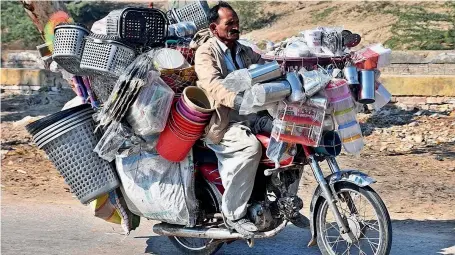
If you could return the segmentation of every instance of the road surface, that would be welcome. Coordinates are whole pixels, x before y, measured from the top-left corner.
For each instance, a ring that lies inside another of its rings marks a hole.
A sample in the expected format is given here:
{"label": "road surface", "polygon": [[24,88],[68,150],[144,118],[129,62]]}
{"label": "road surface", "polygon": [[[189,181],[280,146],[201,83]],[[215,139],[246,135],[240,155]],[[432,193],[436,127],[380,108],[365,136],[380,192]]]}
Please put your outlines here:
{"label": "road surface", "polygon": [[[92,211],[90,207],[70,202],[66,204],[56,203],[38,203],[34,202],[26,203],[15,203],[10,201],[2,203],[2,219],[1,252],[5,255],[65,254],[69,255],[84,254],[129,254],[179,254],[167,238],[153,235],[151,228],[154,222],[142,220],[140,227],[128,236],[121,235],[121,229],[119,225],[108,223],[92,216]],[[455,221],[423,221],[406,220],[402,221],[393,221],[393,243],[392,254],[414,255],[419,254],[454,254],[455,244]],[[255,247],[251,250],[242,240],[224,246],[218,254],[306,254],[310,255],[320,254],[317,247],[306,248],[310,235],[309,229],[301,229],[290,226],[273,239],[257,240]]]}

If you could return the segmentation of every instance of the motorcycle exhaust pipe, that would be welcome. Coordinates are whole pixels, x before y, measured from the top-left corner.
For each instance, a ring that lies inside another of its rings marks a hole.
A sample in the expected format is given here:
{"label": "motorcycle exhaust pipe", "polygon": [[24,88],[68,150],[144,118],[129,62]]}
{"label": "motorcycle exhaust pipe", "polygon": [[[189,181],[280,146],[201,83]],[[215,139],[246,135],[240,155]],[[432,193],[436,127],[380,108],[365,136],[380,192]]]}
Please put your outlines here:
{"label": "motorcycle exhaust pipe", "polygon": [[[239,233],[235,232],[231,232],[227,229],[219,228],[208,228],[200,227],[188,228],[177,225],[166,223],[160,223],[153,226],[152,231],[157,234],[163,236],[173,236],[193,238],[221,239],[245,239],[245,236]],[[269,238],[275,236],[284,229],[288,222],[286,219],[281,224],[274,229],[269,231],[263,232],[259,232],[255,233],[253,238],[260,239],[265,238]]]}
{"label": "motorcycle exhaust pipe", "polygon": [[170,224],[166,223],[161,223],[153,225],[153,232],[159,235],[166,236],[173,236],[193,238],[221,239],[241,239],[245,237],[239,233],[233,232],[231,233],[228,229],[216,228],[207,228],[201,227],[187,228],[177,225]]}

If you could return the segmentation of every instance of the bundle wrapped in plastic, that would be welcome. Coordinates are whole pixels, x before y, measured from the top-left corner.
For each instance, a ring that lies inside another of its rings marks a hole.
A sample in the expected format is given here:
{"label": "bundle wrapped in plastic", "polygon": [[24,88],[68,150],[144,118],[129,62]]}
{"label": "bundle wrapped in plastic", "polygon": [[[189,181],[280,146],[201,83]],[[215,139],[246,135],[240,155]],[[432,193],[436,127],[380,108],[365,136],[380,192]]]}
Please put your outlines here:
{"label": "bundle wrapped in plastic", "polygon": [[295,156],[297,149],[296,144],[279,141],[273,137],[270,137],[269,143],[266,152],[267,157],[275,163],[277,167],[279,166],[279,162],[281,162],[290,158],[291,157]]}
{"label": "bundle wrapped in plastic", "polygon": [[326,86],[329,82],[331,79],[331,77],[325,70],[319,69],[318,70],[306,71],[303,67],[299,72],[303,78],[304,84],[305,96],[310,97],[314,95],[319,91],[326,87]]}
{"label": "bundle wrapped in plastic", "polygon": [[248,69],[240,69],[232,72],[227,75],[222,81],[223,86],[228,90],[234,92],[242,92],[252,87],[252,79],[250,75],[250,73]]}
{"label": "bundle wrapped in plastic", "polygon": [[343,39],[342,34],[343,28],[341,27],[331,27],[333,28],[325,27],[324,27],[317,28],[322,31],[321,44],[321,48],[323,52],[327,55],[332,56],[340,56],[344,55],[345,46],[343,44]]}
{"label": "bundle wrapped in plastic", "polygon": [[116,159],[116,165],[118,173],[122,183],[122,191],[129,210],[135,214],[149,219],[191,227],[195,225],[196,221],[197,202],[194,191],[194,170],[192,153],[189,153],[187,157],[181,162],[175,164],[164,159],[159,154],[145,152],[141,152],[130,156],[119,155]]}
{"label": "bundle wrapped in plastic", "polygon": [[146,136],[163,131],[166,124],[174,96],[174,92],[172,90],[159,76],[157,72],[151,71],[148,76],[151,76],[147,79],[150,83],[142,87],[136,100],[131,106],[125,116],[127,121],[137,135]]}
{"label": "bundle wrapped in plastic", "polygon": [[116,155],[120,149],[127,139],[131,138],[133,135],[133,131],[128,127],[126,125],[116,121],[113,121],[108,127],[104,133],[102,137],[96,146],[94,150],[100,157],[110,162],[114,160]]}
{"label": "bundle wrapped in plastic", "polygon": [[148,80],[150,78],[149,72],[153,70],[156,71],[156,70],[153,64],[154,50],[142,54],[133,61],[122,74],[117,81],[107,101],[105,102],[103,107],[97,118],[101,126],[102,125],[107,125],[113,121],[121,121],[129,107],[133,102],[140,90],[140,88],[146,84],[151,84]]}
{"label": "bundle wrapped in plastic", "polygon": [[391,49],[386,48],[381,44],[373,44],[354,53],[353,60],[358,69],[362,69],[371,70],[388,66],[391,60]]}
{"label": "bundle wrapped in plastic", "polygon": [[281,101],[283,100],[291,94],[291,86],[287,80],[280,80],[261,84],[257,84],[252,87],[251,90],[253,97],[253,105],[257,106],[261,106]]}

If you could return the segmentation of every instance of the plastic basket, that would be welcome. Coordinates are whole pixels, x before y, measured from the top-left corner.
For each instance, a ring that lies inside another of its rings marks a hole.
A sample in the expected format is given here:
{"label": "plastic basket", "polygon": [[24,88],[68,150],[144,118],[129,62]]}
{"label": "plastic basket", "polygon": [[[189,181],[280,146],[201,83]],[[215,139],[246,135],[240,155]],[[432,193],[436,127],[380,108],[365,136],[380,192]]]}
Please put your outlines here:
{"label": "plastic basket", "polygon": [[[91,115],[87,116],[87,111],[84,109],[73,113],[72,117],[59,120],[52,115],[46,120],[55,120],[47,130],[42,129],[42,135],[39,141],[35,141],[39,147],[44,150],[59,172],[64,178],[66,183],[70,186],[71,192],[77,196],[81,203],[86,204],[92,201],[98,197],[116,188],[120,185],[113,166],[106,161],[102,159],[93,151],[100,138],[100,134],[95,132],[95,123]],[[44,122],[40,121],[41,124],[31,123],[42,128]],[[95,113],[92,110],[91,114]],[[61,113],[56,113],[55,116]]]}
{"label": "plastic basket", "polygon": [[173,9],[167,14],[171,16],[171,20],[178,22],[187,21],[193,21],[196,25],[198,30],[208,27],[208,17],[207,15],[209,8],[207,1],[196,1],[190,4],[189,4],[177,9]]}
{"label": "plastic basket", "polygon": [[191,86],[195,86],[196,84],[197,76],[193,66],[181,69],[160,69],[161,75],[161,79],[177,94],[181,94],[186,87]]}
{"label": "plastic basket", "polygon": [[125,44],[117,37],[92,34],[86,37],[86,41],[81,61],[80,68],[91,74],[105,75],[117,77],[132,63],[136,56],[135,50],[131,47]]}
{"label": "plastic basket", "polygon": [[276,56],[267,55],[263,54],[262,58],[267,61],[277,61],[281,65],[284,70],[288,72],[295,71],[299,71],[302,67],[308,70],[315,70],[319,66],[326,66],[332,64],[336,66],[341,69],[343,69],[345,64],[351,60],[350,55],[343,56],[337,57],[295,57],[295,58]]}
{"label": "plastic basket", "polygon": [[78,24],[59,24],[55,29],[54,50],[52,56],[53,60],[59,64],[62,68],[69,72],[73,74],[82,74],[82,70],[80,68],[80,63],[85,43],[84,39],[90,32],[84,25]]}
{"label": "plastic basket", "polygon": [[325,115],[325,109],[306,105],[304,104],[288,104],[283,101],[278,106],[277,114],[275,117],[274,126],[272,132],[273,137],[278,140],[291,143],[298,143],[304,145],[315,147],[319,145],[323,127],[323,123]]}
{"label": "plastic basket", "polygon": [[112,36],[117,36],[131,43],[150,46],[151,47],[162,46],[167,36],[168,29],[167,28],[168,20],[164,12],[157,9],[149,8],[127,8],[119,10],[115,10],[109,13],[107,17],[107,35]]}

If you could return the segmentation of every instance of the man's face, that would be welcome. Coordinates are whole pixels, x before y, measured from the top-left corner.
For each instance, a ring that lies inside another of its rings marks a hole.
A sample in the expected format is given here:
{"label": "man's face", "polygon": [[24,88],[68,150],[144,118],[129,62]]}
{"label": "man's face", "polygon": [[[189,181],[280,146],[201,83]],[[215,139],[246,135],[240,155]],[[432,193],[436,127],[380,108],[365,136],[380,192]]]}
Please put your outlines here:
{"label": "man's face", "polygon": [[237,14],[233,11],[228,8],[220,8],[218,12],[219,16],[218,23],[214,23],[210,24],[211,32],[216,36],[222,41],[233,42],[238,41],[240,33],[239,28],[239,20]]}

